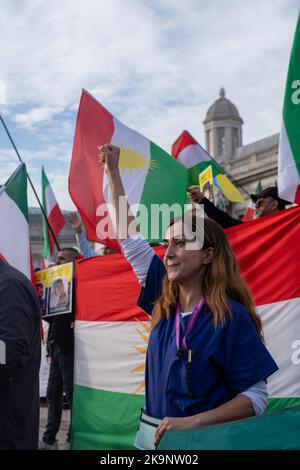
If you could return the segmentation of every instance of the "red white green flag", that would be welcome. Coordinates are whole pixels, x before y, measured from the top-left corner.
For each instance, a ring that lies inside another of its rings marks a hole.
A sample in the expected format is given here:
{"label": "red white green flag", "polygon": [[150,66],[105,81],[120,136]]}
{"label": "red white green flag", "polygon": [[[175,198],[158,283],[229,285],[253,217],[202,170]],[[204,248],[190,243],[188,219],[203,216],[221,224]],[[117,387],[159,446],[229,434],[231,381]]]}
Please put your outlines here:
{"label": "red white green flag", "polygon": [[0,257],[20,271],[24,273],[30,280],[31,278],[30,249],[28,215],[27,188],[27,176],[25,163],[21,163],[9,179],[0,189],[0,211],[1,219],[0,242]]}
{"label": "red white green flag", "polygon": [[217,190],[231,202],[238,202],[244,204],[245,200],[237,188],[228,178],[224,173],[224,171],[220,165],[213,159],[193,137],[189,132],[184,130],[172,145],[172,154],[175,159],[183,165],[184,165],[188,172],[188,180],[190,186],[194,185],[199,186],[199,174],[209,166],[212,166],[214,186]]}
{"label": "red white green flag", "polygon": [[[146,239],[159,239],[165,228],[161,228],[157,237],[151,237],[158,218],[151,215],[151,205],[159,206],[163,204],[170,206],[177,204],[182,207],[186,201],[187,175],[186,169],[163,150],[150,140],[126,126],[119,121],[87,92],[83,91],[81,98],[77,119],[69,178],[69,191],[73,201],[77,207],[86,228],[88,239],[105,244],[119,251],[119,246],[116,240],[114,227],[107,208],[110,201],[110,197],[107,177],[104,172],[103,166],[99,160],[99,146],[110,143],[119,146],[121,150],[119,163],[120,173],[128,203],[134,215],[140,214],[142,206],[146,208],[149,215],[149,223],[145,230],[141,227],[142,232]],[[104,234],[102,222],[107,222],[106,236]]]}
{"label": "red white green flag", "polygon": [[300,203],[300,106],[300,15],[299,15],[294,38],[291,54],[285,91],[280,139],[279,145],[278,166],[278,187],[279,195],[284,199],[293,202]]}
{"label": "red white green flag", "polygon": [[[42,205],[54,234],[56,238],[64,226],[66,222],[55,196],[45,172],[42,166]],[[43,232],[44,236],[43,255],[44,263],[45,267],[53,260],[54,246],[55,242],[52,234],[44,217],[42,217],[43,223]]]}

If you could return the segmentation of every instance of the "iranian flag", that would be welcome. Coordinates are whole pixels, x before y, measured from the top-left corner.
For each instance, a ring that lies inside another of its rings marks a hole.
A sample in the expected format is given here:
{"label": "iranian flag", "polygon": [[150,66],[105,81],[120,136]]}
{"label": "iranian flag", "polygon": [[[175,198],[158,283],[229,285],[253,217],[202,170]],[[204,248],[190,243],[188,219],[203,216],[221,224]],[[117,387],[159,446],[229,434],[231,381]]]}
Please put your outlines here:
{"label": "iranian flag", "polygon": [[244,204],[245,200],[237,188],[232,183],[224,173],[222,168],[203,148],[192,136],[189,132],[185,130],[179,136],[172,146],[172,156],[177,159],[177,161],[183,164],[188,171],[188,182],[190,187],[194,185],[199,186],[199,174],[209,166],[212,166],[214,185],[218,191],[220,191],[230,202],[238,202]]}
{"label": "iranian flag", "polygon": [[121,148],[119,167],[121,177],[128,202],[134,215],[146,213],[141,210],[142,205],[147,209],[149,216],[148,230],[141,226],[143,235],[148,239],[160,239],[165,226],[161,226],[157,237],[152,237],[159,217],[151,214],[151,207],[158,207],[162,204],[170,206],[177,204],[182,207],[186,200],[187,170],[153,142],[120,122],[87,92],[83,91],[78,112],[69,177],[69,191],[72,199],[78,209],[87,231],[87,239],[106,244],[119,252],[119,246],[116,240],[115,231],[109,209],[110,197],[107,177],[99,158],[99,146],[110,143]]}
{"label": "iranian flag", "polygon": [[25,274],[31,280],[30,247],[28,217],[27,186],[27,176],[25,163],[21,163],[6,183],[0,189],[0,212],[2,220],[0,235],[0,257],[14,267]]}
{"label": "iranian flag", "polygon": [[291,54],[285,92],[282,121],[279,146],[278,165],[278,189],[280,197],[286,200],[300,204],[300,129],[299,125],[300,119],[300,14],[298,20]]}
{"label": "iranian flag", "polygon": [[[254,216],[255,208],[256,208],[256,204],[250,197],[249,201],[248,206],[243,216],[242,220],[245,222],[247,222],[253,220]],[[261,182],[259,181],[255,191],[256,194],[260,194],[262,190]]]}
{"label": "iranian flag", "polygon": [[[148,316],[135,305],[140,287],[129,265],[122,255],[117,254],[80,261],[77,265],[77,312],[75,328],[75,374],[73,420],[73,437],[72,448],[77,449],[131,449],[138,424],[140,409],[144,402],[144,363],[149,334]],[[296,207],[226,230],[228,237],[240,264],[242,272],[254,296],[258,311],[263,323],[266,345],[279,366],[279,370],[268,380],[269,402],[267,413],[300,404],[300,258],[297,253],[300,242],[300,208]],[[157,247],[157,253],[163,257],[164,247]]]}
{"label": "iranian flag", "polygon": [[[42,167],[42,205],[54,234],[56,238],[64,226],[66,222],[57,201],[51,186],[44,170],[44,167]],[[54,246],[55,242],[52,234],[44,217],[42,217],[43,223],[43,231],[44,237],[43,254],[44,264],[46,268],[49,264],[49,262],[53,261]]]}

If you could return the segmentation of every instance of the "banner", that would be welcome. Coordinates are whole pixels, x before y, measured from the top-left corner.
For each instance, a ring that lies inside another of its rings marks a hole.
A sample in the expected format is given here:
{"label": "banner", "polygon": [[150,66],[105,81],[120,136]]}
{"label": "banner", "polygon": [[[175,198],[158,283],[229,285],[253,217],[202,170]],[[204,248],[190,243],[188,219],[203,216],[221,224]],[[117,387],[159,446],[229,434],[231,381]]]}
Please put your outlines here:
{"label": "banner", "polygon": [[210,165],[204,170],[199,174],[199,186],[200,190],[208,200],[214,204],[214,198],[213,181],[213,177],[212,166]]}
{"label": "banner", "polygon": [[[75,327],[75,374],[73,420],[73,437],[72,448],[77,449],[131,449],[137,428],[140,410],[144,403],[144,377],[146,350],[150,331],[148,316],[135,305],[141,288],[128,262],[119,254],[80,261],[77,265],[77,311]],[[298,252],[300,244],[300,208],[296,207],[231,228],[226,231],[245,278],[253,294],[263,325],[266,345],[280,368],[268,381],[269,405],[266,413],[300,404],[300,258]],[[164,247],[157,247],[156,252],[163,257]]]}

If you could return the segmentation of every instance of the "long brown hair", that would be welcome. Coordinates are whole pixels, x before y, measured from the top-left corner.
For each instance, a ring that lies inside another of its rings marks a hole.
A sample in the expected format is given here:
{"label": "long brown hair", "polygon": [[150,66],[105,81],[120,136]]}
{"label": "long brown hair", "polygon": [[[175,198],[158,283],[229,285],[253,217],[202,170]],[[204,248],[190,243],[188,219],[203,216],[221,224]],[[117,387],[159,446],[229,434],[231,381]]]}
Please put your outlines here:
{"label": "long brown hair", "polygon": [[[210,247],[214,248],[214,253],[212,261],[205,266],[205,270],[200,282],[203,296],[206,303],[211,310],[213,315],[213,323],[215,327],[223,325],[228,315],[231,315],[229,301],[234,300],[242,304],[247,310],[259,336],[263,339],[262,326],[261,321],[255,310],[255,305],[251,294],[246,283],[241,275],[239,267],[223,229],[216,223],[209,218],[201,219],[193,214],[192,219],[192,231],[197,233],[198,224],[204,224],[204,249]],[[162,292],[159,298],[155,303],[152,316],[152,327],[158,325],[161,320],[165,318],[170,318],[170,309],[178,304],[179,296],[179,286],[169,281],[167,275],[164,276],[162,288]],[[180,220],[184,223],[182,218],[174,220],[171,225]]]}

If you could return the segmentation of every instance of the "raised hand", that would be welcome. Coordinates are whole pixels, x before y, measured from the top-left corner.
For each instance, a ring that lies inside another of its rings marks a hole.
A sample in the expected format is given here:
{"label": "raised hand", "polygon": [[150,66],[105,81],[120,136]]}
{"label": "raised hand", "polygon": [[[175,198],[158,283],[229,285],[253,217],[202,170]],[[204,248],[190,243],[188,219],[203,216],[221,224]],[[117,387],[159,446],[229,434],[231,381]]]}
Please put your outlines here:
{"label": "raised hand", "polygon": [[118,169],[120,154],[120,148],[116,146],[109,144],[104,144],[99,147],[99,151],[100,161],[102,161],[105,165],[105,171],[109,173],[116,171]]}
{"label": "raised hand", "polygon": [[82,228],[83,224],[81,220],[78,216],[77,213],[71,213],[68,219],[75,233],[78,234],[82,232]]}

